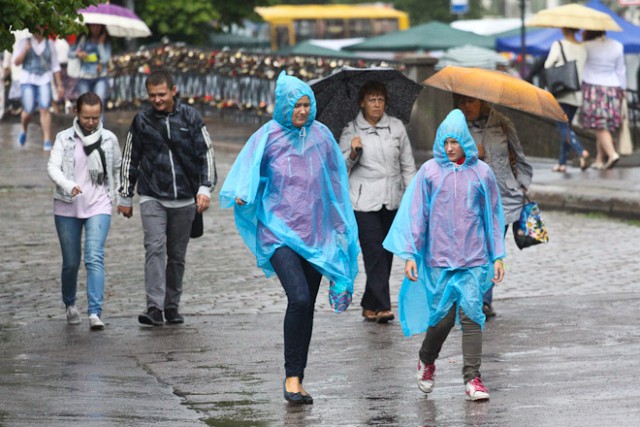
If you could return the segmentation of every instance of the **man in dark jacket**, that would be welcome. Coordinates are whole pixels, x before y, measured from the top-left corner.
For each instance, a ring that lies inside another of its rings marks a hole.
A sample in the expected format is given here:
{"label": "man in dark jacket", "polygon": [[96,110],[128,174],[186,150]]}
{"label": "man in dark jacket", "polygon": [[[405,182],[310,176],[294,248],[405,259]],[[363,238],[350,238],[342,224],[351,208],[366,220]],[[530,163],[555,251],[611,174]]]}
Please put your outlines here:
{"label": "man in dark jacket", "polygon": [[184,319],[178,312],[181,295],[186,253],[192,225],[196,212],[202,213],[209,207],[211,194],[217,180],[213,147],[200,114],[194,109],[180,102],[176,97],[176,88],[172,76],[163,69],[150,74],[146,81],[148,99],[152,107],[137,114],[133,119],[124,148],[121,175],[121,202],[117,211],[129,219],[133,213],[132,200],[135,185],[140,198],[140,209],[144,235],[145,257],[145,282],[147,310],[137,318],[141,324],[159,326],[166,322],[170,324],[183,323]]}

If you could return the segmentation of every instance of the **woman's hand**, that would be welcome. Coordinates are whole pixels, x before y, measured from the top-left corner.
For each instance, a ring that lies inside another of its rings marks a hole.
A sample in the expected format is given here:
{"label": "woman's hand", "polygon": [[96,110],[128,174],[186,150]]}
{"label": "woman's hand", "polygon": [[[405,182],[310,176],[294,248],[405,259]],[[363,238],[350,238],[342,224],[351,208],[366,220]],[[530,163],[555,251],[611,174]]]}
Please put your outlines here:
{"label": "woman's hand", "polygon": [[81,188],[78,186],[74,186],[71,192],[72,197],[74,197],[82,193]]}
{"label": "woman's hand", "polygon": [[351,160],[355,160],[358,155],[362,150],[363,147],[361,139],[359,136],[356,136],[352,139],[351,144],[351,149],[350,156]]}
{"label": "woman's hand", "polygon": [[406,260],[405,265],[404,271],[407,278],[411,281],[417,281],[418,279],[417,265],[415,261],[413,260]]}
{"label": "woman's hand", "polygon": [[241,199],[237,197],[235,199],[237,205],[242,206],[246,204],[246,202]]}

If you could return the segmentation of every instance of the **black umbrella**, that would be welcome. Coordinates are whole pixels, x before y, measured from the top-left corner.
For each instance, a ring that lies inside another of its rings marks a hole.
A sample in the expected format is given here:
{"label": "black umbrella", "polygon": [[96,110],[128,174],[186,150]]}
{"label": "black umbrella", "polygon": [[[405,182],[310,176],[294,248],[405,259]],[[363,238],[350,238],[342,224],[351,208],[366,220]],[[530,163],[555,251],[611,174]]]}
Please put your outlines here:
{"label": "black umbrella", "polygon": [[359,112],[358,97],[360,88],[368,81],[378,81],[385,85],[387,93],[386,113],[401,120],[405,123],[409,122],[413,105],[423,87],[395,69],[379,67],[373,68],[362,68],[344,67],[328,77],[310,83],[316,98],[317,110],[316,119],[329,127],[337,141],[346,124],[354,119]]}

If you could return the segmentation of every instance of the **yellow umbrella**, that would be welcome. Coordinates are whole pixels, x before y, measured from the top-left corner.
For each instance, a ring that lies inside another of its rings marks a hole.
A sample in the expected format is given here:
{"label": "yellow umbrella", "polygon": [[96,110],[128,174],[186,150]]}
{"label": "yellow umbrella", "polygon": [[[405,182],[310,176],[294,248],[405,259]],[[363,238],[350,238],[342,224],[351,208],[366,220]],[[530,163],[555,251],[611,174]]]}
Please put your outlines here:
{"label": "yellow umbrella", "polygon": [[540,11],[527,21],[526,25],[530,27],[569,28],[598,31],[622,31],[622,29],[615,21],[612,17],[605,13],[582,5],[572,3],[554,8],[546,9]]}
{"label": "yellow umbrella", "polygon": [[495,104],[558,121],[567,122],[566,115],[552,94],[516,77],[499,71],[475,68],[448,66],[426,79],[423,83],[429,86],[459,94],[476,98]]}

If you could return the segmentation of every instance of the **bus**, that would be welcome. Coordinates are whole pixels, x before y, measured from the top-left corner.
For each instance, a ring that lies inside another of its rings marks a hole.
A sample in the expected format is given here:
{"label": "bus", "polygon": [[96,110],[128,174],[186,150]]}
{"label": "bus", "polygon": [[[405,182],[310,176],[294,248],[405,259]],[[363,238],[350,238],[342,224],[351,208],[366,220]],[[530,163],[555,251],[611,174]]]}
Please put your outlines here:
{"label": "bus", "polygon": [[256,7],[255,10],[269,26],[269,34],[272,50],[276,51],[309,39],[334,39],[365,38],[380,35],[399,30],[405,30],[409,28],[409,19],[407,13],[399,11],[388,5],[382,4],[336,5],[280,5],[268,7]]}

